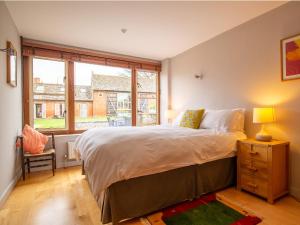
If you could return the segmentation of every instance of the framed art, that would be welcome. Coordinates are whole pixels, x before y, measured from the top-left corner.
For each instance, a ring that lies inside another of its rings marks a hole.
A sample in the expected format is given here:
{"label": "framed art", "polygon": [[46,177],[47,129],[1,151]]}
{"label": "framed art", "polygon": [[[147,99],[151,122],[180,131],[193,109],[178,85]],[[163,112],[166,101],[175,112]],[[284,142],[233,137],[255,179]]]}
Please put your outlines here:
{"label": "framed art", "polygon": [[18,86],[17,85],[17,52],[15,48],[13,46],[11,42],[7,41],[7,83],[14,87]]}
{"label": "framed art", "polygon": [[300,34],[286,39],[281,40],[281,45],[282,65],[282,80],[284,81],[288,80],[299,79],[300,77]]}

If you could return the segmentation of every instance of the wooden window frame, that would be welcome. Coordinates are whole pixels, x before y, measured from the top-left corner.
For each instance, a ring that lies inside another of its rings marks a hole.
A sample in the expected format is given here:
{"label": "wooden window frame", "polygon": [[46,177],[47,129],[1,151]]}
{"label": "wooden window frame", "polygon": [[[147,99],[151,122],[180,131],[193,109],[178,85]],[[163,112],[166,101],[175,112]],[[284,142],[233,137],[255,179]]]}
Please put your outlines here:
{"label": "wooden window frame", "polygon": [[[137,71],[144,71],[155,72],[157,73],[156,84],[156,102],[157,112],[157,116],[156,123],[159,124],[160,124],[160,71],[156,71],[144,69],[135,69],[135,82],[137,81],[137,77],[136,75]],[[136,95],[138,94],[137,89],[135,89],[135,95]],[[137,112],[137,105],[135,105],[136,109],[136,114]],[[137,103],[137,99],[135,99],[136,101]],[[136,87],[136,82],[135,85]],[[136,96],[134,96],[136,97],[138,96]],[[136,127],[136,124],[135,125]]]}
{"label": "wooden window frame", "polygon": [[124,68],[131,69],[132,89],[132,126],[136,126],[137,108],[137,90],[136,85],[137,77],[137,70],[157,72],[157,123],[160,124],[160,80],[161,62],[153,60],[128,56],[86,49],[55,44],[28,39],[21,37],[22,49],[23,88],[23,125],[28,124],[32,125],[33,124],[31,112],[32,100],[32,61],[34,57],[43,59],[65,61],[66,75],[66,108],[67,112],[66,125],[66,129],[41,129],[40,131],[45,134],[53,133],[58,134],[76,134],[84,132],[86,130],[75,130],[75,106],[74,83],[74,63],[78,62]]}
{"label": "wooden window frame", "polygon": [[[25,124],[29,124],[32,125],[34,121],[33,122],[33,118],[34,118],[32,109],[34,101],[33,98],[33,59],[52,60],[52,61],[63,62],[65,65],[65,96],[65,101],[64,99],[66,113],[65,122],[65,128],[61,129],[36,129],[43,133],[48,134],[55,133],[60,134],[60,133],[64,134],[68,133],[70,125],[70,119],[72,119],[71,115],[69,113],[69,108],[70,98],[75,97],[70,95],[69,89],[71,85],[70,82],[72,81],[69,77],[69,64],[66,60],[54,58],[49,58],[37,56],[29,56],[28,60],[27,60],[29,64],[28,68],[28,72],[26,75],[29,77],[25,80],[28,80],[28,88],[27,88],[29,92],[27,95],[29,99],[27,100],[28,104],[28,111],[27,115],[29,115],[28,119],[26,118]],[[25,113],[25,108],[24,111]]]}

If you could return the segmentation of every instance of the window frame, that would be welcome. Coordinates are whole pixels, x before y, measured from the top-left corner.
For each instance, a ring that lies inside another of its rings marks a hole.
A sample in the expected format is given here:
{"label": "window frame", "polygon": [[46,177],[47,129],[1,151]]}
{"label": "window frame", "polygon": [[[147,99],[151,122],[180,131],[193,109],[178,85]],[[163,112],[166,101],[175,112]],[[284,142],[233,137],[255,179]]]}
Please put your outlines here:
{"label": "window frame", "polygon": [[65,68],[66,78],[65,87],[66,99],[65,103],[66,117],[66,129],[36,129],[45,134],[54,133],[57,135],[62,134],[76,134],[84,132],[86,130],[75,130],[75,103],[74,82],[75,62],[79,62],[125,68],[131,69],[131,83],[132,101],[131,105],[132,113],[132,126],[137,126],[137,71],[149,71],[157,73],[157,89],[156,93],[157,97],[157,124],[160,124],[160,77],[161,63],[158,61],[142,59],[128,56],[124,56],[115,54],[83,49],[80,48],[68,47],[56,44],[52,44],[28,39],[24,39],[21,37],[22,48],[23,90],[23,125],[27,124],[32,125],[34,116],[33,113],[33,81],[32,77],[33,67],[33,58],[38,58],[65,62]]}
{"label": "window frame", "polygon": [[[76,129],[75,110],[74,112],[74,133],[81,133],[85,131],[87,130],[85,129]],[[118,65],[113,66],[109,65],[111,67],[115,67],[129,69],[131,70],[131,77],[133,74],[133,70],[132,68],[124,67],[116,66]],[[75,63],[82,63],[83,62],[76,61],[74,61],[73,74],[73,79],[76,79],[75,78]],[[107,66],[105,65],[94,63],[88,63],[84,62],[83,63],[87,64],[96,65]],[[133,94],[132,90],[133,83],[131,83],[131,90],[130,95],[133,100]],[[131,109],[132,113],[131,114],[133,118],[133,110],[134,109]],[[132,120],[132,126],[136,126],[137,125],[133,125],[133,119]],[[75,102],[76,102],[74,98],[74,108],[75,106]],[[116,106],[118,107],[118,102],[115,104],[117,104]],[[75,85],[73,85],[73,89],[74,87],[75,89]],[[74,82],[75,80],[73,80],[73,84],[74,84]],[[74,97],[75,99],[75,94]]]}
{"label": "window frame", "polygon": [[[28,122],[29,120],[29,125],[34,126],[34,101],[33,96],[34,98],[33,87],[33,60],[34,58],[38,59],[55,61],[62,62],[64,63],[65,75],[65,102],[64,100],[66,114],[65,115],[65,128],[53,128],[55,129],[49,128],[37,128],[35,129],[43,133],[65,133],[68,129],[69,131],[69,117],[68,115],[69,113],[67,108],[69,104],[69,98],[68,85],[69,87],[68,81],[69,83],[68,74],[68,65],[66,61],[66,60],[59,59],[55,58],[40,57],[35,56],[31,56],[29,57],[30,65],[28,69],[29,80],[29,84],[30,83],[28,88],[29,94],[29,100],[28,104],[29,112],[29,117]],[[24,87],[26,87],[25,85],[24,83]],[[25,107],[24,110],[25,112]]]}
{"label": "window frame", "polygon": [[[136,82],[135,86],[137,86],[137,80],[138,82],[137,75],[138,77],[137,73],[138,71],[145,72],[152,72],[156,73],[156,105],[157,110],[156,115],[157,115],[156,120],[156,124],[160,124],[160,71],[149,70],[141,69],[136,69]],[[138,90],[136,90],[136,102],[137,104],[138,98],[137,100],[138,94]],[[138,107],[136,104],[136,110],[137,114],[136,116],[138,116],[138,111],[137,113]],[[134,126],[139,126],[136,122],[136,125]]]}

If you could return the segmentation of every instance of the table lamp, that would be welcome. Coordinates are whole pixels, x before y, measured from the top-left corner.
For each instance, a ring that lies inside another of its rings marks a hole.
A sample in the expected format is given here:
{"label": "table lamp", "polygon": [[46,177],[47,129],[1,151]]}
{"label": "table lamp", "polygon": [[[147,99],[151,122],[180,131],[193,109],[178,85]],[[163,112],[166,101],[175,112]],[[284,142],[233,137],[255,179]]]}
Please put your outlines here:
{"label": "table lamp", "polygon": [[168,123],[171,124],[173,119],[175,115],[175,111],[171,109],[168,109],[166,113],[167,119],[168,119]]}
{"label": "table lamp", "polygon": [[255,123],[262,124],[260,132],[256,134],[256,140],[261,141],[267,141],[267,142],[272,140],[272,136],[266,132],[264,128],[264,124],[269,123],[271,123],[275,121],[274,114],[274,109],[272,108],[254,108],[253,111],[253,123]]}

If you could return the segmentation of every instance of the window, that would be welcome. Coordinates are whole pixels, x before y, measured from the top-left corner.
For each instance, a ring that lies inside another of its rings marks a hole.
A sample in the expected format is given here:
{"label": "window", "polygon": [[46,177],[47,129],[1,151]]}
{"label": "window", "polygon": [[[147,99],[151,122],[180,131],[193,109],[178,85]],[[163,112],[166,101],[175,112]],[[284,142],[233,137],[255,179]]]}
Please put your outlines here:
{"label": "window", "polygon": [[63,103],[55,103],[55,112],[54,117],[57,118],[63,118],[65,113],[65,104]]}
{"label": "window", "polygon": [[[95,127],[122,126],[130,126],[132,121],[132,115],[131,108],[123,106],[126,101],[128,106],[131,101],[131,70],[123,68],[106,66],[91,64],[75,62],[74,68],[75,108],[75,130],[83,130]],[[81,108],[84,103],[85,107],[84,117]]]}
{"label": "window", "polygon": [[45,104],[37,103],[35,103],[34,106],[34,111],[35,109],[34,114],[35,115],[34,119],[38,119],[45,118],[46,116],[45,108]]}
{"label": "window", "polygon": [[159,124],[159,80],[160,62],[156,61],[118,55],[69,47],[22,39],[23,70],[24,124],[29,124],[44,133],[53,132],[57,134],[80,133],[88,128],[115,126],[141,126]]}
{"label": "window", "polygon": [[83,103],[79,103],[80,112],[80,116],[78,117],[83,118],[87,118],[88,116],[88,104]]}
{"label": "window", "polygon": [[32,83],[33,113],[34,117],[33,120],[34,128],[45,129],[66,129],[65,105],[66,103],[65,80],[65,62],[60,61],[36,58],[33,58],[32,65]]}
{"label": "window", "polygon": [[137,99],[138,103],[137,108],[137,125],[141,126],[146,125],[154,125],[158,123],[158,103],[157,101],[158,99],[157,94],[158,96],[157,85],[157,73],[155,72],[143,71],[137,71]]}
{"label": "window", "polygon": [[34,91],[38,92],[42,92],[40,93],[44,92],[44,86],[40,85],[42,86],[37,85],[36,88],[37,89]]}

